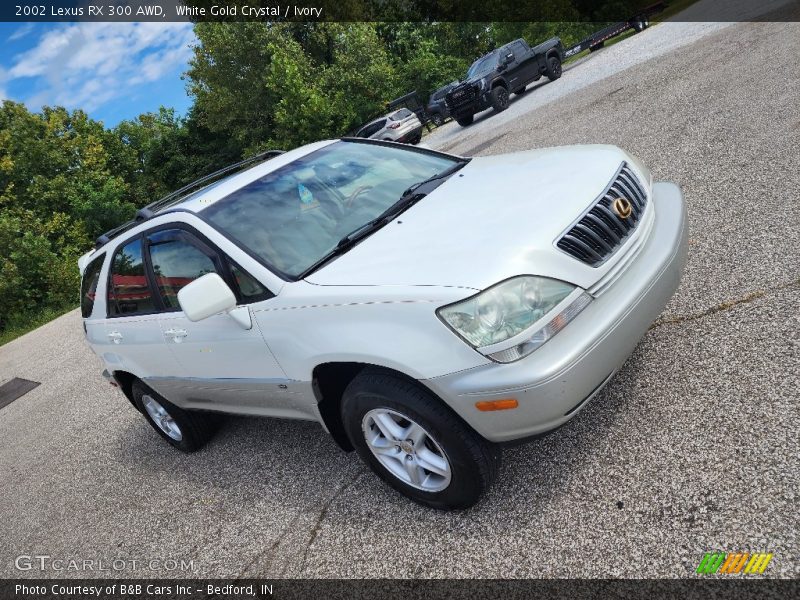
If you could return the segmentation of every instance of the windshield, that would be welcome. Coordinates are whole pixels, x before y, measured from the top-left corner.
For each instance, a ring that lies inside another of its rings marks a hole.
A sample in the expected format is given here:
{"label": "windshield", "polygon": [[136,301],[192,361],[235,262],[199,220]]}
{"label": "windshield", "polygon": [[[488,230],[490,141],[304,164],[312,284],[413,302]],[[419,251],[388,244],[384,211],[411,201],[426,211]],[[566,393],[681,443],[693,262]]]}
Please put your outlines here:
{"label": "windshield", "polygon": [[340,141],[301,158],[243,187],[200,212],[204,218],[270,266],[294,279],[332,251],[341,239],[378,217],[396,202],[410,186],[453,167],[461,161],[447,156],[382,145]]}
{"label": "windshield", "polygon": [[483,57],[472,64],[467,73],[467,79],[471,79],[477,77],[481,77],[491,72],[495,67],[497,63],[497,58],[494,52]]}

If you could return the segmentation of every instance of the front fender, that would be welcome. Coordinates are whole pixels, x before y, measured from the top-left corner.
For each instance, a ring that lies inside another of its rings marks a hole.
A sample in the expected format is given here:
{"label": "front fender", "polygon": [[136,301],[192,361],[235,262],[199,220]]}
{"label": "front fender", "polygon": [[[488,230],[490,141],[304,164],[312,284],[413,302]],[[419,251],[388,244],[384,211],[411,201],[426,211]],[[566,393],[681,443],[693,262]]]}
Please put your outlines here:
{"label": "front fender", "polygon": [[322,286],[296,281],[285,296],[272,299],[252,311],[275,357],[290,379],[308,382],[316,365],[331,362],[352,362],[372,364],[397,370],[417,379],[424,379],[485,364],[489,361],[461,340],[441,322],[435,312],[438,307],[470,296],[477,291],[470,288],[440,288],[428,286]]}

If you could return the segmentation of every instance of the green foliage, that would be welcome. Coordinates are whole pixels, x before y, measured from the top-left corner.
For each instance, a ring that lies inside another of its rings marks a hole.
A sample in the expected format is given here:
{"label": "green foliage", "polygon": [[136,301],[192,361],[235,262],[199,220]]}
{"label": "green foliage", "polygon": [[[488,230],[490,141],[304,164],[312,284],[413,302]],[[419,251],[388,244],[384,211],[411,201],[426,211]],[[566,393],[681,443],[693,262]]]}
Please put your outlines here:
{"label": "green foliage", "polygon": [[233,138],[248,155],[266,148],[288,148],[319,139],[340,135],[381,109],[394,97],[398,88],[396,69],[373,24],[361,23],[278,24],[258,23],[238,23],[222,24],[200,23],[195,28],[200,43],[195,49],[188,73],[189,89],[195,98],[195,107],[203,116],[201,123],[213,134]]}
{"label": "green foliage", "polygon": [[79,239],[85,236],[63,213],[58,213],[48,220],[39,219],[30,211],[3,211],[0,215],[0,305],[3,309],[0,318],[6,320],[10,315],[37,312],[44,308],[60,307],[76,302],[79,277],[75,265],[78,255],[69,239],[74,236]]}
{"label": "green foliage", "polygon": [[134,205],[128,200],[128,185],[121,174],[118,156],[112,156],[108,149],[115,147],[115,135],[81,111],[69,112],[62,108],[45,107],[41,114],[32,114],[21,104],[5,101],[0,109],[0,320],[7,321],[14,315],[37,313],[44,309],[60,307],[77,302],[78,277],[76,259],[90,247],[93,237],[132,215]]}

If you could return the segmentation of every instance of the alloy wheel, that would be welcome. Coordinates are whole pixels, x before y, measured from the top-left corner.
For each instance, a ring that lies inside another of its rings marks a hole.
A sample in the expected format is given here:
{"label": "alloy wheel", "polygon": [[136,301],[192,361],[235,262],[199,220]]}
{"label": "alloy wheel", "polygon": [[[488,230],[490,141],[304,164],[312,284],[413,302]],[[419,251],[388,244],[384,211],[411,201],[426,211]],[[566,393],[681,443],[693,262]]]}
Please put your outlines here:
{"label": "alloy wheel", "polygon": [[439,492],[447,488],[450,483],[452,475],[451,466],[446,454],[439,444],[427,430],[407,416],[396,411],[385,408],[377,408],[367,412],[362,419],[362,429],[368,447],[377,460],[394,476],[409,486],[428,492]]}
{"label": "alloy wheel", "polygon": [[162,405],[149,394],[144,394],[141,398],[143,406],[148,414],[161,431],[174,440],[180,442],[183,436],[179,426]]}

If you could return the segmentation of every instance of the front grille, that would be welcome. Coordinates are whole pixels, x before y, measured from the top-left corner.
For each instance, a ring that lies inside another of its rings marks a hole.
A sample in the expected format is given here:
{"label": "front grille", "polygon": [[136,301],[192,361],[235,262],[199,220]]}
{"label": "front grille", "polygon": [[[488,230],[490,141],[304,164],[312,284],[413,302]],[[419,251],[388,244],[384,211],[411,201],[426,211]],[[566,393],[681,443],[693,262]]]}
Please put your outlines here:
{"label": "front grille", "polygon": [[461,84],[449,92],[445,98],[445,102],[448,109],[451,113],[457,113],[459,109],[471,105],[475,100],[478,94],[478,90],[476,86],[472,84]]}
{"label": "front grille", "polygon": [[[555,246],[577,259],[594,267],[601,265],[621,247],[640,222],[647,204],[647,195],[644,187],[627,164],[623,163],[619,171],[603,194],[587,212],[559,238]],[[630,202],[631,208],[630,215],[624,220],[613,209],[614,200],[624,198]]]}

